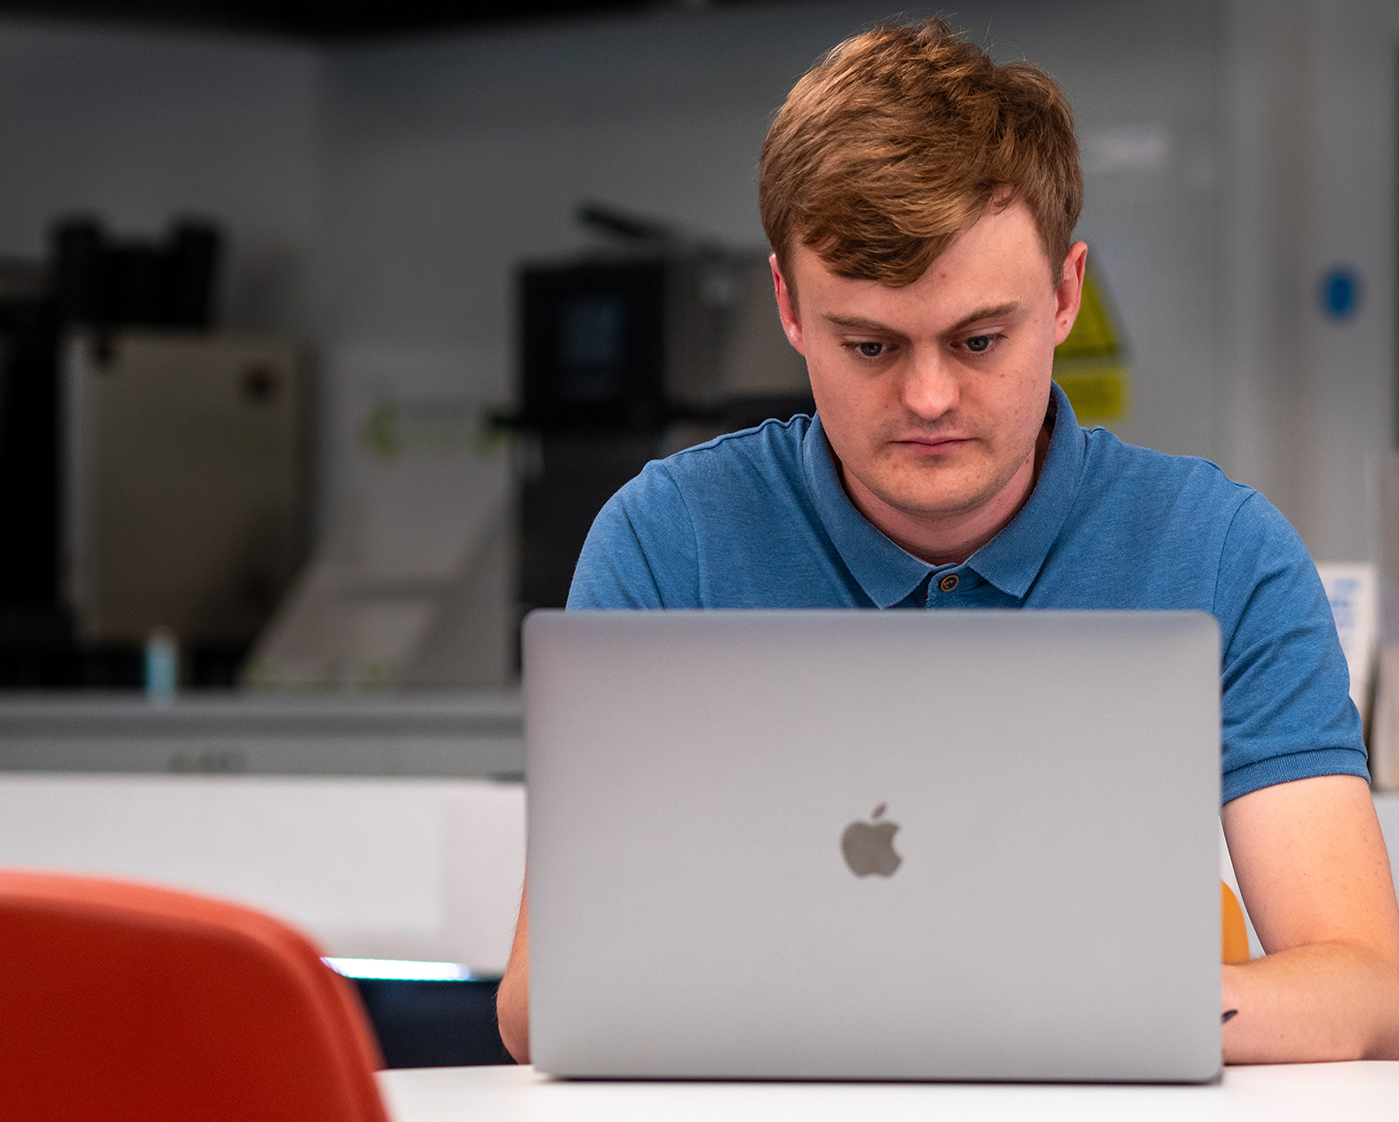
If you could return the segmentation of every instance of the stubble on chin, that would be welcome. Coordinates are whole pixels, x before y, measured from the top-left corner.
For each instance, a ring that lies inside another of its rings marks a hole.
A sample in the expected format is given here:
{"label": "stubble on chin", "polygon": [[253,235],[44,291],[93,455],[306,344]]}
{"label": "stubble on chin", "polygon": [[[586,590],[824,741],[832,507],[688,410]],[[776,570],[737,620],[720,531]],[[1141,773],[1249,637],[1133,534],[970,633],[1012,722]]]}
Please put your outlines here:
{"label": "stubble on chin", "polygon": [[1010,485],[1023,463],[996,471],[995,459],[981,440],[975,440],[971,447],[949,456],[910,456],[891,440],[883,443],[870,466],[873,470],[861,473],[861,483],[885,505],[907,516],[933,522],[961,518],[981,510]]}

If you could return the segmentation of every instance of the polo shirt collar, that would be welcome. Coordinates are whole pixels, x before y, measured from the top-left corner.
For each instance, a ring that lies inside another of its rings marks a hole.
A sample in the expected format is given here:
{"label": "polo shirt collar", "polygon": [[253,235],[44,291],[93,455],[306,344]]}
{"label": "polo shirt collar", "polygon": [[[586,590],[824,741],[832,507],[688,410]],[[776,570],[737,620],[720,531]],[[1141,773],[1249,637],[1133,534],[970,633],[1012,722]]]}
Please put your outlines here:
{"label": "polo shirt collar", "polygon": [[[969,559],[966,566],[1010,596],[1022,599],[1037,575],[1049,551],[1062,530],[1078,489],[1085,452],[1085,438],[1062,387],[1052,382],[1050,412],[1056,418],[1044,464],[1032,495],[1013,520]],[[846,566],[876,607],[887,608],[906,600],[936,568],[904,550],[871,524],[852,504],[842,486],[819,416],[815,416],[803,442],[803,469],[819,517]]]}
{"label": "polo shirt collar", "polygon": [[803,441],[803,464],[808,486],[819,516],[837,551],[852,575],[877,608],[889,608],[906,598],[925,580],[932,566],[904,550],[875,527],[851,503],[839,479],[834,456],[827,441],[819,415],[815,415]]}

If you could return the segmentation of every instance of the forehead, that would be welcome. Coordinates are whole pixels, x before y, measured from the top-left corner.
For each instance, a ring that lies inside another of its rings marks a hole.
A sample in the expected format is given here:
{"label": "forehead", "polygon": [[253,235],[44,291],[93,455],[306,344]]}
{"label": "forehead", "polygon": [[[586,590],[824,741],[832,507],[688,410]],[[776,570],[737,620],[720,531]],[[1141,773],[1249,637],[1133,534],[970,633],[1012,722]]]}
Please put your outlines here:
{"label": "forehead", "polygon": [[[1034,220],[1025,204],[1016,202],[1001,210],[990,210],[951,244],[913,284],[897,288],[877,281],[836,277],[810,248],[798,245],[792,255],[791,266],[802,312],[820,315],[889,316],[916,313],[921,321],[932,319],[949,326],[977,308],[1032,302],[1054,291],[1047,280],[1054,275]],[[937,323],[924,324],[937,330]]]}

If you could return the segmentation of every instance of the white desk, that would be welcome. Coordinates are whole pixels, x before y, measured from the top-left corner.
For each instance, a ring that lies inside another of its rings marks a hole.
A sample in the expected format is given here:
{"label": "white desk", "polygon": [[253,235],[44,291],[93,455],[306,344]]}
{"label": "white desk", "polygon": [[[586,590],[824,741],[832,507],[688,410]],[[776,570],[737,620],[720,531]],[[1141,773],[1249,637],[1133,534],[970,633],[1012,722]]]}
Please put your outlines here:
{"label": "white desk", "polygon": [[1392,1122],[1399,1118],[1399,1061],[1229,1068],[1220,1084],[1194,1087],[1154,1086],[946,1084],[834,1084],[554,1082],[526,1067],[414,1069],[381,1072],[378,1078],[394,1122],[505,1122],[509,1120],[599,1122],[718,1120],[722,1122],[814,1122],[875,1118],[882,1122],[901,1122],[905,1119],[992,1122],[1033,1119],[1037,1122],[1154,1122],[1160,1120],[1278,1122],[1325,1120]]}

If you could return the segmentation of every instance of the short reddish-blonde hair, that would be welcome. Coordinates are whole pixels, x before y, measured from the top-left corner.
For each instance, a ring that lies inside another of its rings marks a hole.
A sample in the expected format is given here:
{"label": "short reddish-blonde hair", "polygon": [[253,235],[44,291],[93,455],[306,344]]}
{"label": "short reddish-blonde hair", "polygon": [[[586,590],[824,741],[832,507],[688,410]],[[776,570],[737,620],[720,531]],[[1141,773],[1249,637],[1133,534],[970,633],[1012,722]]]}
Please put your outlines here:
{"label": "short reddish-blonde hair", "polygon": [[765,231],[788,280],[791,250],[799,238],[837,275],[903,287],[916,281],[955,238],[989,209],[1023,201],[1034,217],[1056,284],[1082,204],[1083,187],[1071,111],[1066,96],[1046,74],[1026,62],[1000,65],[937,19],[917,26],[884,25],[841,43],[795,85],[770,129],[760,157],[759,206]]}

